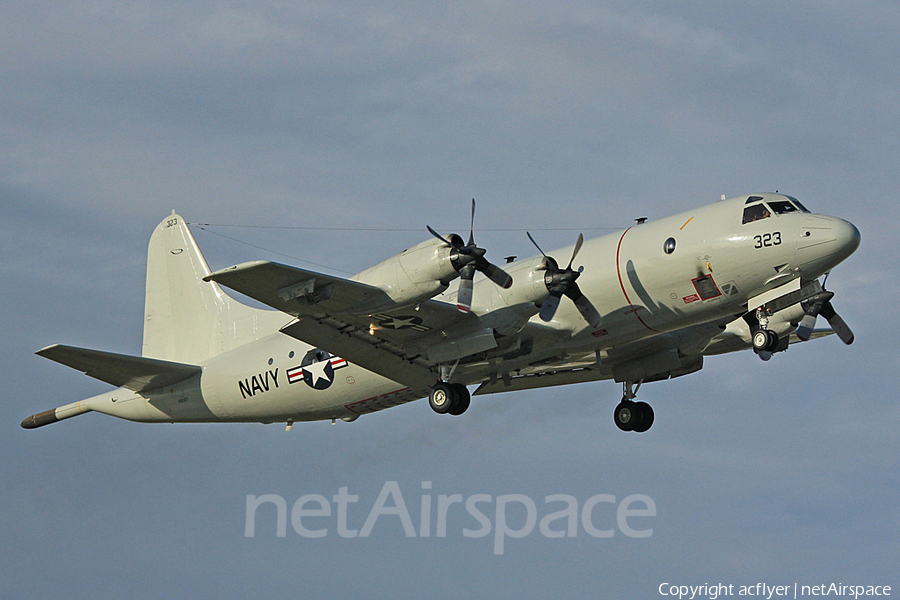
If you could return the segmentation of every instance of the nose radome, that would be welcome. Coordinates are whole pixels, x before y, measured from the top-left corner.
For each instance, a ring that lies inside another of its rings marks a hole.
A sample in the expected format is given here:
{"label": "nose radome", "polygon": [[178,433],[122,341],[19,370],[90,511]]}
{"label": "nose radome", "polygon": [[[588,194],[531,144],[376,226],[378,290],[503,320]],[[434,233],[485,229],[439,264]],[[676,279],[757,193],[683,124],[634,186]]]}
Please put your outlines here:
{"label": "nose radome", "polygon": [[833,268],[852,254],[859,246],[861,237],[858,229],[851,223],[840,218],[821,215],[810,215],[801,231],[801,235],[797,247],[797,254],[800,265],[806,277],[815,278]]}
{"label": "nose radome", "polygon": [[841,249],[839,252],[843,258],[849,257],[860,246],[861,236],[859,230],[851,223],[842,219],[834,218],[834,234]]}

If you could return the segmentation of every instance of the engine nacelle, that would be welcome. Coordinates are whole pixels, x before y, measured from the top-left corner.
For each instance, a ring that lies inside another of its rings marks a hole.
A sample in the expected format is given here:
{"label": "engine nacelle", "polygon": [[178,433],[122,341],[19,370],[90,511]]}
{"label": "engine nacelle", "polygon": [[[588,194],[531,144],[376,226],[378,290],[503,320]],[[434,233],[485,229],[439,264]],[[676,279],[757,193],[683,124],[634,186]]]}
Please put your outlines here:
{"label": "engine nacelle", "polygon": [[513,284],[508,290],[496,287],[489,306],[481,306],[486,312],[481,318],[484,323],[503,335],[508,336],[517,334],[537,312],[538,308],[549,295],[549,291],[545,281],[546,268],[543,257],[537,257],[530,260],[505,266],[505,270],[513,277]]}
{"label": "engine nacelle", "polygon": [[[414,304],[431,298],[447,289],[449,282],[459,276],[458,269],[454,266],[455,250],[440,240],[432,238],[408,249],[358,274],[354,279],[380,288],[395,302],[400,305]],[[452,234],[448,237],[448,241],[462,243],[458,235]]]}
{"label": "engine nacelle", "polygon": [[549,291],[545,279],[547,269],[544,257],[536,257],[530,260],[515,264],[512,268],[507,268],[507,272],[513,277],[514,283],[508,290],[499,290],[503,300],[510,305],[529,303],[539,305],[548,297]]}

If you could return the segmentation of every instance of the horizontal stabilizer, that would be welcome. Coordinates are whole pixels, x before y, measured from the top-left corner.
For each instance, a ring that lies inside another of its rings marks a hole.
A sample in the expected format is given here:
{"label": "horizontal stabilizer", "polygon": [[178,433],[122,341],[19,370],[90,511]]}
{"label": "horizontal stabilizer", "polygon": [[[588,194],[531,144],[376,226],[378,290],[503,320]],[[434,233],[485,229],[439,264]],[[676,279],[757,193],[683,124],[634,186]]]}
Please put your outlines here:
{"label": "horizontal stabilizer", "polygon": [[147,391],[181,382],[201,372],[201,367],[186,364],[61,345],[53,345],[35,353],[41,356],[70,367],[102,381],[138,392]]}

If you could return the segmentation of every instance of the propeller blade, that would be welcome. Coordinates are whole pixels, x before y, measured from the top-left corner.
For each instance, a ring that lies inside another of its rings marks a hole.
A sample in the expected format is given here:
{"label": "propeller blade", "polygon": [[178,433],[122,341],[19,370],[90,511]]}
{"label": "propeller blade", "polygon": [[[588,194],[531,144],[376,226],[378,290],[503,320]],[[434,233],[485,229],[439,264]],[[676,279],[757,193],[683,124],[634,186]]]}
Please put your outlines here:
{"label": "propeller blade", "polygon": [[572,300],[582,316],[593,329],[597,329],[601,327],[602,321],[602,317],[585,295],[581,291],[577,284],[573,282],[566,291],[566,296]]}
{"label": "propeller blade", "polygon": [[473,293],[473,280],[475,269],[473,265],[467,265],[460,271],[460,280],[457,297],[457,308],[462,312],[471,312]]}
{"label": "propeller blade", "polygon": [[435,237],[443,242],[449,246],[454,247],[458,247],[450,241],[446,239],[429,226],[426,225],[428,231]]}
{"label": "propeller blade", "polygon": [[556,295],[551,295],[542,303],[539,315],[544,322],[548,322],[552,320],[560,303],[560,296]]}
{"label": "propeller blade", "polygon": [[514,279],[507,273],[495,265],[485,260],[476,263],[476,268],[497,285],[505,289],[511,288]]}
{"label": "propeller blade", "polygon": [[822,306],[820,314],[825,317],[829,324],[841,340],[848,345],[852,344],[855,338],[852,331],[843,320],[835,311],[830,301],[826,301]]}
{"label": "propeller blade", "polygon": [[602,325],[602,318],[599,313],[587,298],[586,296],[582,295],[574,304],[590,326],[594,329],[599,329]]}
{"label": "propeller blade", "polygon": [[547,256],[534,239],[529,232],[525,231],[528,237],[533,244],[538,250],[545,258],[549,258]]}
{"label": "propeller blade", "polygon": [[602,325],[602,317],[576,284],[576,280],[583,271],[584,267],[579,267],[578,271],[572,269],[572,264],[583,246],[584,240],[583,234],[579,234],[570,260],[566,269],[560,269],[557,262],[543,251],[530,233],[526,232],[529,239],[545,259],[544,266],[547,272],[545,276],[546,285],[550,294],[541,306],[539,314],[542,321],[549,322],[553,318],[560,302],[560,297],[564,295],[571,299],[582,316],[592,328],[597,329]]}
{"label": "propeller blade", "polygon": [[571,269],[573,262],[575,258],[579,252],[583,244],[584,238],[583,234],[580,233],[577,241],[571,258],[568,264],[567,269]]}
{"label": "propeller blade", "polygon": [[470,221],[470,234],[467,246],[474,246],[474,225],[475,211],[476,205],[474,197],[472,200],[471,218]]}
{"label": "propeller blade", "polygon": [[796,333],[799,339],[803,341],[808,341],[810,338],[816,323],[816,315],[812,314],[805,314],[800,322]]}

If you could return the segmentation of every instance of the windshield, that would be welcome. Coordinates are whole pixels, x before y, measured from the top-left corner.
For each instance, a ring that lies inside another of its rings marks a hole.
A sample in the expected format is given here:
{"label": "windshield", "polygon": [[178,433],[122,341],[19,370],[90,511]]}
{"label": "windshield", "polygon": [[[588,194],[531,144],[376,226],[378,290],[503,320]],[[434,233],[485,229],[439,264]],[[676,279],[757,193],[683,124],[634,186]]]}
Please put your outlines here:
{"label": "windshield", "polygon": [[795,212],[799,209],[790,202],[786,201],[770,201],[768,204],[769,206],[775,213],[779,215],[792,212]]}
{"label": "windshield", "polygon": [[810,211],[797,199],[793,197],[789,196],[787,196],[788,199],[793,202],[794,205],[802,212],[806,213],[810,213],[812,211]]}

